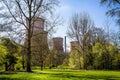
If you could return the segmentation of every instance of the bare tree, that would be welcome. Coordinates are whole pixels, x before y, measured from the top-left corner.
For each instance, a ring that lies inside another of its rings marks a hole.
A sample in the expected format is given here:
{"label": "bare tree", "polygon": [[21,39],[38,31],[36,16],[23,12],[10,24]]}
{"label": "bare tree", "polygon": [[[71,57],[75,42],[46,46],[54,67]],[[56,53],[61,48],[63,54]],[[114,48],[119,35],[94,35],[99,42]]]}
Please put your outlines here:
{"label": "bare tree", "polygon": [[112,17],[114,17],[114,20],[115,18],[117,25],[118,23],[119,29],[119,36],[120,34],[120,0],[100,0],[100,3],[103,5],[105,5],[110,8],[109,9],[106,13],[108,15]]}
{"label": "bare tree", "polygon": [[78,45],[79,49],[78,48],[79,56],[79,62],[80,60],[81,54],[83,56],[84,64],[84,69],[86,69],[87,68],[86,63],[86,51],[85,53],[86,49],[87,43],[89,39],[89,34],[91,29],[94,25],[94,24],[87,13],[79,13],[81,14],[77,14],[73,15],[73,16],[70,21],[67,34],[68,34],[69,37],[77,41],[78,41]]}
{"label": "bare tree", "polygon": [[108,38],[108,34],[106,34],[104,30],[100,28],[96,27],[93,27],[91,33],[92,31],[91,41],[92,45],[95,45],[96,42],[98,42],[102,44],[105,44],[106,43]]}
{"label": "bare tree", "polygon": [[[27,34],[26,32],[27,37],[26,40],[27,38],[26,42],[27,40],[26,52],[27,50],[26,57],[26,70],[27,72],[31,72],[31,39],[33,35],[33,27],[35,20],[34,18],[37,17],[41,17],[45,14],[47,14],[52,13],[53,9],[55,6],[56,5],[58,4],[58,0],[0,0],[1,4],[0,8],[2,5],[3,9],[0,12],[0,16],[3,23],[7,23],[5,21],[5,19],[8,23],[11,22],[11,27],[13,27],[17,29],[18,29],[22,30],[20,29],[26,30]],[[28,20],[28,24],[29,26],[26,25],[26,20]]]}
{"label": "bare tree", "polygon": [[115,18],[117,21],[118,25],[120,25],[120,14],[119,16],[120,12],[120,0],[100,0],[100,3],[103,5],[105,5],[110,8],[109,9],[106,13],[108,15]]}

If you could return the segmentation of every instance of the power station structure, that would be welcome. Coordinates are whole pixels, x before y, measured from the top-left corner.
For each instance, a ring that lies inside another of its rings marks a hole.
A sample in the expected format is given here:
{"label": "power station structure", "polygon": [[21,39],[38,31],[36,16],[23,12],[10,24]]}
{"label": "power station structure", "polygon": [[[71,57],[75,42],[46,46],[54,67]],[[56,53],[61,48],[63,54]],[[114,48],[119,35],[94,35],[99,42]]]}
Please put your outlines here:
{"label": "power station structure", "polygon": [[[34,30],[33,31],[31,41],[31,51],[36,52],[39,50],[43,51],[45,48],[46,51],[49,50],[48,45],[48,38],[47,40],[48,32],[46,31],[44,31],[44,19],[42,18],[34,17],[31,26],[32,24],[32,28],[30,28]],[[26,21],[26,25],[29,26],[29,22],[27,18]],[[24,45],[28,44],[27,43],[27,40],[26,41],[25,39]],[[26,39],[27,39],[27,31],[26,33]]]}
{"label": "power station structure", "polygon": [[71,41],[70,44],[70,52],[78,49],[79,48],[78,41]]}
{"label": "power station structure", "polygon": [[[44,22],[45,22],[43,18],[34,17],[33,20],[32,24],[33,22],[32,26],[33,28],[33,32],[31,40],[32,51],[41,49],[37,46],[41,46],[41,48],[46,48],[44,49],[49,50],[48,43],[48,37],[47,39],[48,35],[48,32],[44,30]],[[63,45],[63,38],[61,37],[54,37],[52,40],[52,48],[53,50],[57,50],[59,52],[64,52]],[[29,26],[29,22],[26,18],[26,25]],[[27,43],[25,40],[25,45]],[[27,34],[26,37],[27,39]]]}
{"label": "power station structure", "polygon": [[53,50],[57,50],[59,52],[63,52],[63,38],[61,37],[55,37],[52,39],[53,43],[52,42],[53,46],[52,45],[53,49]]}
{"label": "power station structure", "polygon": [[[44,31],[44,19],[42,18],[34,17],[32,22],[31,23],[33,24],[31,24],[33,27],[33,31],[37,31],[41,30]],[[26,25],[29,26],[29,22],[27,18],[26,21]]]}
{"label": "power station structure", "polygon": [[[32,63],[32,64],[37,65],[39,64],[42,65],[41,63],[44,63],[45,59],[45,55],[46,57],[50,51],[48,44],[48,32],[44,30],[44,21],[45,23],[44,19],[35,17],[34,19],[33,17],[33,22],[31,23],[34,23],[30,25],[32,25],[33,34],[32,32],[31,43],[31,53],[32,51],[31,57],[33,62]],[[63,38],[61,37],[54,37],[52,40],[52,48],[51,52],[54,53],[54,49],[56,53],[57,52],[56,56],[57,56],[55,59],[58,59],[56,60],[53,59],[55,58],[50,57],[50,61],[51,59],[50,63],[52,63],[57,66],[62,64],[64,59],[63,54],[64,56],[63,42]],[[25,46],[27,46],[27,31],[26,33],[26,39],[24,43]],[[30,21],[26,20],[26,24],[29,28],[29,22]],[[39,62],[40,61],[42,62]]]}

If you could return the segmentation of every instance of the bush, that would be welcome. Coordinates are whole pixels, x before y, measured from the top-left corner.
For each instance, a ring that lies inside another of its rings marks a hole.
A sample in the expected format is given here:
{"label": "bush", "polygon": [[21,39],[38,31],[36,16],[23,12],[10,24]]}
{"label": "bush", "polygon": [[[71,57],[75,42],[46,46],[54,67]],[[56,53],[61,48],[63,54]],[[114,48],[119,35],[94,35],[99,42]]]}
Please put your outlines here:
{"label": "bush", "polygon": [[15,68],[16,70],[20,70],[22,68],[22,64],[21,63],[17,63],[16,65],[15,63]]}

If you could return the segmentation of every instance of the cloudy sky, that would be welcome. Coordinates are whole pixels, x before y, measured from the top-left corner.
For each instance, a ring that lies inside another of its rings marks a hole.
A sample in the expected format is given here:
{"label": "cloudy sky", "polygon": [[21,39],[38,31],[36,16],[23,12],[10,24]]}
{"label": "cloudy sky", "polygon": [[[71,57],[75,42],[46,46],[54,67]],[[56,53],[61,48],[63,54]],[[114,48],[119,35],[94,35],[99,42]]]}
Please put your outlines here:
{"label": "cloudy sky", "polygon": [[[110,18],[105,15],[105,12],[109,9],[105,6],[100,4],[100,0],[60,0],[60,6],[56,8],[56,13],[63,17],[64,21],[64,25],[60,26],[58,26],[56,30],[58,31],[54,34],[55,37],[59,36],[57,37],[62,37],[66,36],[66,33],[70,17],[75,13],[79,13],[84,12],[90,13],[89,14],[91,18],[94,22],[96,27],[99,27],[104,28],[105,21],[108,20],[109,20],[110,24],[110,29],[117,29],[113,26],[117,26],[113,23],[116,21],[114,21]],[[69,46],[69,41],[70,41],[67,37],[68,43],[67,43]]]}

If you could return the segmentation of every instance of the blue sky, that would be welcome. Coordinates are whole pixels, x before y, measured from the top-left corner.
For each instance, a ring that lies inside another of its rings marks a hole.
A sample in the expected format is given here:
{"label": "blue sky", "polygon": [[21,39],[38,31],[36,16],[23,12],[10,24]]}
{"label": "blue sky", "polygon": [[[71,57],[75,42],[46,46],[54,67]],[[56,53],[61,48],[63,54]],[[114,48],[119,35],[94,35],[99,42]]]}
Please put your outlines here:
{"label": "blue sky", "polygon": [[[105,14],[106,11],[108,10],[106,6],[100,4],[100,0],[60,0],[60,6],[56,8],[56,13],[57,13],[63,17],[64,21],[64,25],[60,26],[58,26],[56,30],[57,30],[55,34],[54,35],[55,37],[59,36],[57,37],[62,37],[66,36],[66,33],[70,17],[75,13],[87,12],[90,16],[91,18],[94,22],[96,27],[99,27],[104,28],[105,21],[108,19],[110,23],[110,30],[116,30],[117,26],[116,29],[114,26],[116,26],[115,23],[116,22],[112,20],[112,18],[107,17]],[[67,40],[68,43],[67,43],[69,46],[69,41],[70,41],[67,37],[68,42]]]}

